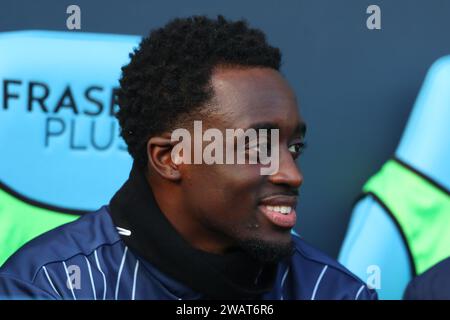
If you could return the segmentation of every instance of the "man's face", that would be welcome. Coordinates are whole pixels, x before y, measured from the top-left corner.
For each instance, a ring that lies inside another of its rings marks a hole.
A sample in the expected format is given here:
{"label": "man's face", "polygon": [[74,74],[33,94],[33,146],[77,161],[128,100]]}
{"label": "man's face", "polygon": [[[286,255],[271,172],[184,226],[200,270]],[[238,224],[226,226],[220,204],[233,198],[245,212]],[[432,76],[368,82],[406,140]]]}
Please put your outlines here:
{"label": "man's face", "polygon": [[[208,116],[208,120],[203,122],[203,130],[214,128],[221,130],[225,138],[225,129],[272,128],[279,128],[279,171],[272,175],[261,175],[262,164],[218,164],[182,165],[183,177],[182,181],[185,209],[207,234],[211,234],[211,241],[221,241],[227,247],[239,246],[261,261],[277,261],[292,251],[291,225],[295,219],[295,213],[298,191],[303,179],[295,163],[298,149],[302,146],[305,127],[299,115],[295,96],[288,84],[277,71],[266,68],[251,68],[245,69],[223,68],[215,71],[212,77],[212,83],[215,95],[213,102],[214,113]],[[287,210],[291,208],[290,212],[278,212]]]}

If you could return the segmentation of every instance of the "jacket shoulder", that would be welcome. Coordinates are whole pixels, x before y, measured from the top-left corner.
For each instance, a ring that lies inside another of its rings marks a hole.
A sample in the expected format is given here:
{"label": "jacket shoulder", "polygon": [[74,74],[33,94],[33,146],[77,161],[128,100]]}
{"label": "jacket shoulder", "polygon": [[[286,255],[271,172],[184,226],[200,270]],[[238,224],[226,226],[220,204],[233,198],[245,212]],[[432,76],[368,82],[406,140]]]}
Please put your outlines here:
{"label": "jacket shoulder", "polygon": [[293,240],[295,244],[295,252],[292,258],[292,265],[299,270],[302,270],[301,281],[311,289],[311,298],[336,299],[378,299],[375,290],[371,289],[360,279],[337,261],[321,251],[315,248],[297,235],[293,235]]}
{"label": "jacket shoulder", "polygon": [[0,269],[0,277],[5,276],[17,278],[32,283],[37,273],[44,266],[51,263],[65,261],[77,255],[90,255],[95,249],[105,245],[111,245],[121,240],[120,237],[116,232],[106,206],[102,206],[99,210],[86,214],[74,221],[63,225],[49,231],[35,238],[23,246],[15,253],[10,257]]}
{"label": "jacket shoulder", "polygon": [[332,258],[320,250],[314,247],[298,236],[293,235],[293,239],[295,244],[296,253],[304,259],[323,265],[328,265],[328,267],[332,268],[344,276],[357,282],[361,284],[364,284],[362,280],[355,275],[345,267],[336,260]]}

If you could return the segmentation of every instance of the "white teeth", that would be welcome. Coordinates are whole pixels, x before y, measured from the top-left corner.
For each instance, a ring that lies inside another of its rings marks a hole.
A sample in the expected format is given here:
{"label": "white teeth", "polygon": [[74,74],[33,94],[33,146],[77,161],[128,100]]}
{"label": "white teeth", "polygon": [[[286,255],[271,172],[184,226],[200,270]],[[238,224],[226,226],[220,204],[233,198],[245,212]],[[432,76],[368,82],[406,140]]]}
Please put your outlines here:
{"label": "white teeth", "polygon": [[291,212],[292,208],[288,206],[266,206],[266,207],[268,210],[278,212],[284,214],[289,214]]}

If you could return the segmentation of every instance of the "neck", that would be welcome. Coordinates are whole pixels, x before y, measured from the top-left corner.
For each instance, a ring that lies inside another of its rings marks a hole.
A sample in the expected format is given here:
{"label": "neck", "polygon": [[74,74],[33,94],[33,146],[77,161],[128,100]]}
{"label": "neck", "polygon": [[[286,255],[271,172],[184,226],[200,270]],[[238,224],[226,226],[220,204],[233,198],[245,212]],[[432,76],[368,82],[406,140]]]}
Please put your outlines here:
{"label": "neck", "polygon": [[196,249],[215,254],[222,254],[226,252],[233,246],[233,242],[229,237],[222,235],[214,230],[210,230],[204,226],[194,214],[184,204],[183,198],[184,194],[179,186],[168,183],[160,182],[149,174],[146,169],[146,179],[148,184],[151,188],[156,202],[161,211],[173,227],[183,238],[187,242]]}

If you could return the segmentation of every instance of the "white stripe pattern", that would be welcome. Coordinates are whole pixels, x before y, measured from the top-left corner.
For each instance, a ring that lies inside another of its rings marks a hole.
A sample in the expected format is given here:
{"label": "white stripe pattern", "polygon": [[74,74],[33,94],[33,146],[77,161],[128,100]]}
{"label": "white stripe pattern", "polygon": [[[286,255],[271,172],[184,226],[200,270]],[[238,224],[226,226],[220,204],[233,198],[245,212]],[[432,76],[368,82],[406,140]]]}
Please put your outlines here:
{"label": "white stripe pattern", "polygon": [[328,265],[325,265],[320,274],[316,282],[311,298],[311,300],[315,300],[315,295],[316,297],[317,290],[322,279],[328,267]]}
{"label": "white stripe pattern", "polygon": [[363,284],[359,289],[355,297],[355,300],[358,300],[358,298],[365,286]]}
{"label": "white stripe pattern", "polygon": [[289,266],[288,266],[282,278],[280,292],[281,290],[281,293],[280,300],[284,300],[283,291],[284,284],[288,273],[290,268]]}
{"label": "white stripe pattern", "polygon": [[61,297],[61,296],[58,292],[54,286],[53,282],[52,282],[50,277],[45,266],[42,267],[47,278],[47,279],[49,282],[52,288],[59,297]]}
{"label": "white stripe pattern", "polygon": [[67,268],[65,261],[62,262],[64,267],[67,278],[67,282],[71,291],[72,295],[74,300],[77,300],[73,289],[72,282],[69,276]]}
{"label": "white stripe pattern", "polygon": [[126,256],[128,249],[126,246],[122,257],[121,262],[118,273],[116,285],[115,294],[115,300],[119,299],[118,298],[118,294],[119,290],[120,280],[123,268],[124,263],[126,258]]}
{"label": "white stripe pattern", "polygon": [[96,296],[96,292],[95,285],[93,279],[93,277],[90,263],[86,256],[85,257],[85,258],[88,268],[91,284],[93,292],[94,300],[97,300]]}
{"label": "white stripe pattern", "polygon": [[137,260],[136,263],[134,273],[133,279],[132,296],[131,300],[135,300],[135,294],[136,284],[137,274],[139,266],[139,260]]}
{"label": "white stripe pattern", "polygon": [[101,274],[102,274],[103,280],[104,289],[103,294],[103,300],[106,300],[106,290],[107,292],[106,279],[105,274],[103,272],[100,266],[97,254],[97,252],[95,249],[94,254],[95,258],[97,267]]}

